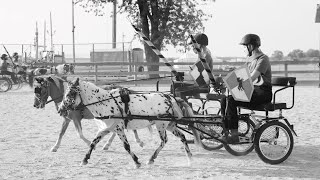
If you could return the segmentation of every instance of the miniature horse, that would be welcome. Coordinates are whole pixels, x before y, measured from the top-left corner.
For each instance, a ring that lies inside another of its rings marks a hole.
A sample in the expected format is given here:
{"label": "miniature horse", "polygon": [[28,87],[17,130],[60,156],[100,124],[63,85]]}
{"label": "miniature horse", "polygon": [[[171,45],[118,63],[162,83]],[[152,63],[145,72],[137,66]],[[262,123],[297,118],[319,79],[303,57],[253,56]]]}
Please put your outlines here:
{"label": "miniature horse", "polygon": [[[129,127],[134,127],[137,129],[146,127],[149,123],[154,123],[160,135],[161,143],[149,160],[146,164],[153,164],[160,151],[168,141],[166,131],[167,130],[171,131],[175,136],[179,137],[184,146],[189,164],[192,156],[184,134],[179,131],[175,122],[183,117],[182,112],[176,101],[172,95],[157,92],[131,93],[124,97],[122,93],[123,89],[119,88],[107,91],[89,82],[79,81],[79,77],[74,83],[70,82],[65,94],[62,102],[59,107],[58,112],[62,115],[68,114],[68,111],[76,109],[80,107],[87,107],[95,117],[101,117],[98,119],[105,119],[105,123],[109,123],[108,127],[98,132],[95,138],[91,143],[89,150],[82,162],[83,165],[87,164],[93,150],[99,141],[107,134],[115,131],[122,141],[125,149],[131,156],[134,161],[137,169],[141,166],[141,164],[136,155],[131,151],[130,146],[124,133],[125,123],[125,119],[129,117],[141,117],[141,119],[134,119],[129,121],[127,125]],[[169,117],[165,120],[157,119],[158,116],[164,116]],[[122,99],[129,99],[129,101],[125,101]],[[149,117],[150,120],[144,120]],[[125,111],[128,107],[129,111]]]}
{"label": "miniature horse", "polygon": [[[34,107],[39,108],[44,108],[47,103],[54,101],[57,109],[58,105],[62,100],[64,92],[64,84],[65,80],[55,76],[41,77],[35,77],[34,86],[35,92]],[[57,140],[55,144],[51,149],[52,152],[56,152],[59,147],[61,143],[62,138],[71,120],[73,120],[75,127],[80,138],[88,145],[90,145],[90,141],[83,136],[81,122],[82,119],[92,119],[94,118],[90,111],[86,107],[82,111],[78,110],[70,112],[68,116],[64,116],[64,121]],[[112,135],[102,149],[108,150],[116,134],[112,134]],[[133,130],[135,135],[135,141],[143,148],[144,143],[140,140],[136,130]],[[49,96],[51,97],[52,101],[46,102]],[[148,126],[150,133],[152,132],[151,126]],[[111,89],[114,87],[105,87],[105,89]],[[100,129],[105,126],[104,124]]]}

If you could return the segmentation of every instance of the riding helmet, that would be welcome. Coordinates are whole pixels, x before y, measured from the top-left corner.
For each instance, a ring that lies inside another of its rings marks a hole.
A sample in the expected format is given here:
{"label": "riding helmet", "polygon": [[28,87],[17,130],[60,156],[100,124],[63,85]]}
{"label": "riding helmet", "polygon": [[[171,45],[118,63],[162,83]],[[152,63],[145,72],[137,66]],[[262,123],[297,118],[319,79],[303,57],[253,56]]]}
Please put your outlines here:
{"label": "riding helmet", "polygon": [[261,45],[261,41],[259,36],[255,34],[246,34],[242,39],[240,43],[240,45],[248,45],[250,44],[256,47],[260,47]]}
{"label": "riding helmet", "polygon": [[194,36],[194,37],[197,43],[203,45],[207,46],[208,44],[208,38],[206,34],[202,33],[199,33]]}
{"label": "riding helmet", "polygon": [[2,60],[6,60],[7,58],[7,54],[2,54],[1,57]]}

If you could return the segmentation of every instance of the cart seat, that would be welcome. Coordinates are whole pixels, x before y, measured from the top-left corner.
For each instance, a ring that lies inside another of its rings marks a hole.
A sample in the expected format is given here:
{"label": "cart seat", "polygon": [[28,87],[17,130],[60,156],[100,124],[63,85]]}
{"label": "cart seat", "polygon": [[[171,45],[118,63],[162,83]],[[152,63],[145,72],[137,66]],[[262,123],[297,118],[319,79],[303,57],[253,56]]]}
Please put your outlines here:
{"label": "cart seat", "polygon": [[285,103],[276,103],[274,104],[270,102],[270,103],[260,105],[253,107],[246,107],[238,106],[240,107],[238,108],[245,109],[256,111],[273,111],[278,110],[287,109],[287,104]]}
{"label": "cart seat", "polygon": [[219,101],[224,97],[226,96],[223,94],[214,94],[208,93],[206,97],[207,100]]}
{"label": "cart seat", "polygon": [[[280,89],[276,90],[273,95],[273,101],[266,104],[264,104],[252,107],[243,107],[239,106],[239,108],[243,109],[247,109],[257,111],[272,111],[286,109],[291,109],[294,105],[294,86],[295,86],[297,82],[295,77],[272,77],[272,86],[280,86]],[[293,87],[292,94],[292,102],[290,107],[287,107],[287,103],[277,103],[275,102],[276,98],[276,94],[280,91],[291,87],[292,89]]]}

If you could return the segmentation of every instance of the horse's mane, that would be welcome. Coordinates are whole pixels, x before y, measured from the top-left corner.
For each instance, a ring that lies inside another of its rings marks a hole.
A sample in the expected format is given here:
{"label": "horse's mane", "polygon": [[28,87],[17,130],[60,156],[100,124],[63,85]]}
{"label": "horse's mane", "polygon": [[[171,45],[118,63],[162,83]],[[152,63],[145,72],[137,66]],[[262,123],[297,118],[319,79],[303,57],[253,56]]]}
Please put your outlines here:
{"label": "horse's mane", "polygon": [[50,82],[57,86],[59,90],[60,89],[64,94],[65,89],[63,83],[63,82],[67,82],[65,80],[57,76],[49,76],[44,79],[46,79]]}

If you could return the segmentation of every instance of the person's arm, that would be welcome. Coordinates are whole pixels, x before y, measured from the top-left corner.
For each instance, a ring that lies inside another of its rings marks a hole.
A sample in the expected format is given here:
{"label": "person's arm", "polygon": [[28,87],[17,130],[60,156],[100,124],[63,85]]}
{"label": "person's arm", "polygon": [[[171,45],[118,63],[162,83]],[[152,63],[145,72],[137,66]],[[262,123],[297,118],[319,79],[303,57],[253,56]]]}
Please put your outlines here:
{"label": "person's arm", "polygon": [[252,81],[254,81],[262,74],[256,69],[251,73],[251,77]]}
{"label": "person's arm", "polygon": [[264,56],[259,59],[255,68],[251,74],[250,73],[252,81],[255,81],[260,75],[265,74],[265,73],[267,70],[267,69],[269,62],[266,56]]}

